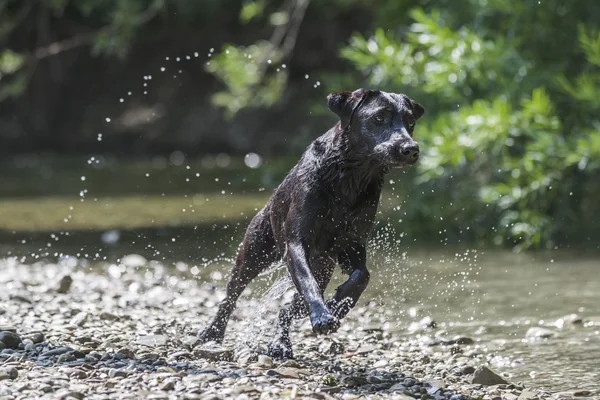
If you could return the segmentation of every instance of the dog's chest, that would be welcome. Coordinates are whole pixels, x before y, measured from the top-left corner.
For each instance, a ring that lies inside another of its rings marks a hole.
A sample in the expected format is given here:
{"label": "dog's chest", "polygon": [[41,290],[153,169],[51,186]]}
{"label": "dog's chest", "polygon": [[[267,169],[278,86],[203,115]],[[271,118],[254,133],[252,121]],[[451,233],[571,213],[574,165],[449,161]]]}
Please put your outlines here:
{"label": "dog's chest", "polygon": [[359,219],[356,214],[356,209],[349,207],[341,207],[338,203],[337,207],[331,208],[324,208],[315,222],[312,232],[314,248],[321,252],[327,252],[334,249],[339,245],[358,239],[361,236]]}

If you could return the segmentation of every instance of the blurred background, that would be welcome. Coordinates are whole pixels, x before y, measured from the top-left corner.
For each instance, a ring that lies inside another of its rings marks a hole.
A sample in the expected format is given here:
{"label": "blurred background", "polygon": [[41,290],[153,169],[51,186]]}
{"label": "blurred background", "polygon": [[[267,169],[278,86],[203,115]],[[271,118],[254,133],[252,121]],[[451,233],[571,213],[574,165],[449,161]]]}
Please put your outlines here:
{"label": "blurred background", "polygon": [[306,0],[272,1],[202,0],[0,0],[0,197],[0,227],[5,245],[20,243],[35,236],[78,232],[97,241],[101,234],[114,230],[103,243],[117,242],[130,231],[186,228],[214,230],[214,222],[228,221],[235,232],[262,204],[309,143],[337,121],[325,106],[328,92],[366,87],[406,93],[427,108],[415,134],[424,152],[418,167],[391,174],[382,207],[387,223],[398,226],[408,240],[437,244],[465,242],[511,248],[516,250],[576,246],[597,248],[600,202],[600,30],[600,3],[583,0],[506,1],[500,0],[425,1],[421,0],[337,0],[325,3]]}
{"label": "blurred background", "polygon": [[[305,0],[0,0],[0,257],[15,257],[24,264],[75,256],[78,268],[108,263],[112,271],[121,256],[132,253],[138,269],[152,259],[169,267],[169,273],[213,282],[226,277],[249,219],[261,208],[309,143],[337,122],[326,106],[327,93],[361,87],[406,93],[427,109],[414,132],[423,152],[418,165],[389,173],[371,246],[373,278],[366,297],[392,308],[402,327],[425,315],[454,327],[450,330],[486,340],[485,357],[492,365],[527,382],[561,390],[575,386],[600,390],[596,373],[600,348],[599,283],[600,193],[600,2],[581,0],[337,0],[324,2]],[[563,331],[547,343],[524,331],[533,324]],[[566,331],[570,321],[583,329]]]}

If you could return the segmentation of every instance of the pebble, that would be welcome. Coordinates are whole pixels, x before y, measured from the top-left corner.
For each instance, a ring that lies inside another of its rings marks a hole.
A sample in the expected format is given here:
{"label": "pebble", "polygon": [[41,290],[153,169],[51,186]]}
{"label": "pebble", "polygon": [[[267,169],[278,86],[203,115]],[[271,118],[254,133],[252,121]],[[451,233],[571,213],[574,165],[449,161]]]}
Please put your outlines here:
{"label": "pebble", "polygon": [[73,351],[73,349],[69,347],[57,347],[57,348],[44,352],[40,355],[43,357],[49,357],[61,355]]}
{"label": "pebble", "polygon": [[200,347],[196,347],[192,353],[197,357],[213,361],[232,361],[233,359],[234,353],[233,349],[226,348],[218,345],[205,345]]}
{"label": "pebble", "polygon": [[548,339],[553,337],[556,336],[556,332],[549,329],[538,327],[532,327],[527,330],[527,331],[525,335],[526,338],[531,339]]}
{"label": "pebble", "polygon": [[167,344],[168,340],[167,336],[163,335],[145,335],[143,336],[139,336],[137,340],[137,343],[142,345],[149,346],[164,346]]}
{"label": "pebble", "polygon": [[64,294],[68,293],[70,289],[73,282],[72,276],[68,275],[64,275],[59,281],[56,290],[57,293]]}
{"label": "pebble", "polygon": [[498,374],[485,366],[481,366],[476,368],[473,374],[472,381],[470,381],[474,384],[480,384],[485,386],[505,384],[509,384],[506,380]]}
{"label": "pebble", "polygon": [[88,313],[84,312],[80,312],[74,316],[71,320],[70,323],[73,325],[78,326],[80,327],[84,325],[88,318]]}
{"label": "pebble", "polygon": [[17,379],[18,375],[18,370],[14,367],[8,367],[6,368],[0,368],[0,381],[5,380],[12,380]]}
{"label": "pebble", "polygon": [[5,348],[12,349],[17,349],[22,342],[22,341],[21,337],[17,334],[11,331],[7,330],[0,332],[0,341],[4,346]]}

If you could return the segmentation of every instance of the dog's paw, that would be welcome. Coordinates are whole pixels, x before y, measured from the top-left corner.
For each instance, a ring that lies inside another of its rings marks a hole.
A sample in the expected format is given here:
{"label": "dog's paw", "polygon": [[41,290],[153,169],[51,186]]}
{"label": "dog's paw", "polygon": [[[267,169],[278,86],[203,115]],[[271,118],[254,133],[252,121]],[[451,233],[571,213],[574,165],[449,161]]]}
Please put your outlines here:
{"label": "dog's paw", "polygon": [[276,337],[268,346],[267,355],[274,359],[280,360],[294,359],[291,342],[289,338],[280,337]]}
{"label": "dog's paw", "polygon": [[311,322],[314,333],[319,334],[329,334],[337,331],[340,326],[340,322],[334,315],[327,311],[317,315],[311,317]]}
{"label": "dog's paw", "polygon": [[223,341],[224,335],[224,331],[217,329],[211,325],[202,331],[199,332],[197,336],[201,343],[213,342],[220,343]]}

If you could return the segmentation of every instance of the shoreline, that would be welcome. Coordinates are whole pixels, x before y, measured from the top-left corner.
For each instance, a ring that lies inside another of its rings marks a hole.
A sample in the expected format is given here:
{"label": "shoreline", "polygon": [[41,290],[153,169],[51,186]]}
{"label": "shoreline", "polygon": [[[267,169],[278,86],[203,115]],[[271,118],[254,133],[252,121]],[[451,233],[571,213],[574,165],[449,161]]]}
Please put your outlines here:
{"label": "shoreline", "polygon": [[408,338],[386,320],[385,311],[366,301],[351,312],[338,333],[330,336],[314,336],[306,320],[294,326],[292,336],[296,359],[280,362],[259,354],[264,341],[254,341],[255,349],[239,344],[248,339],[267,336],[281,298],[266,304],[243,295],[233,316],[223,345],[209,344],[197,346],[196,332],[207,323],[222,292],[223,287],[175,276],[166,276],[164,269],[120,264],[92,270],[79,260],[72,259],[61,264],[41,263],[23,265],[14,260],[0,260],[0,283],[7,288],[0,296],[0,348],[0,387],[0,399],[54,398],[99,399],[145,398],[150,399],[221,399],[340,398],[348,400],[362,398],[461,400],[471,399],[512,400],[588,398],[593,394],[586,391],[555,393],[524,387],[492,372],[469,355],[476,353],[476,346],[470,338],[451,338],[432,343],[429,335],[419,334],[418,329],[428,330],[434,321],[421,320],[415,333]]}

